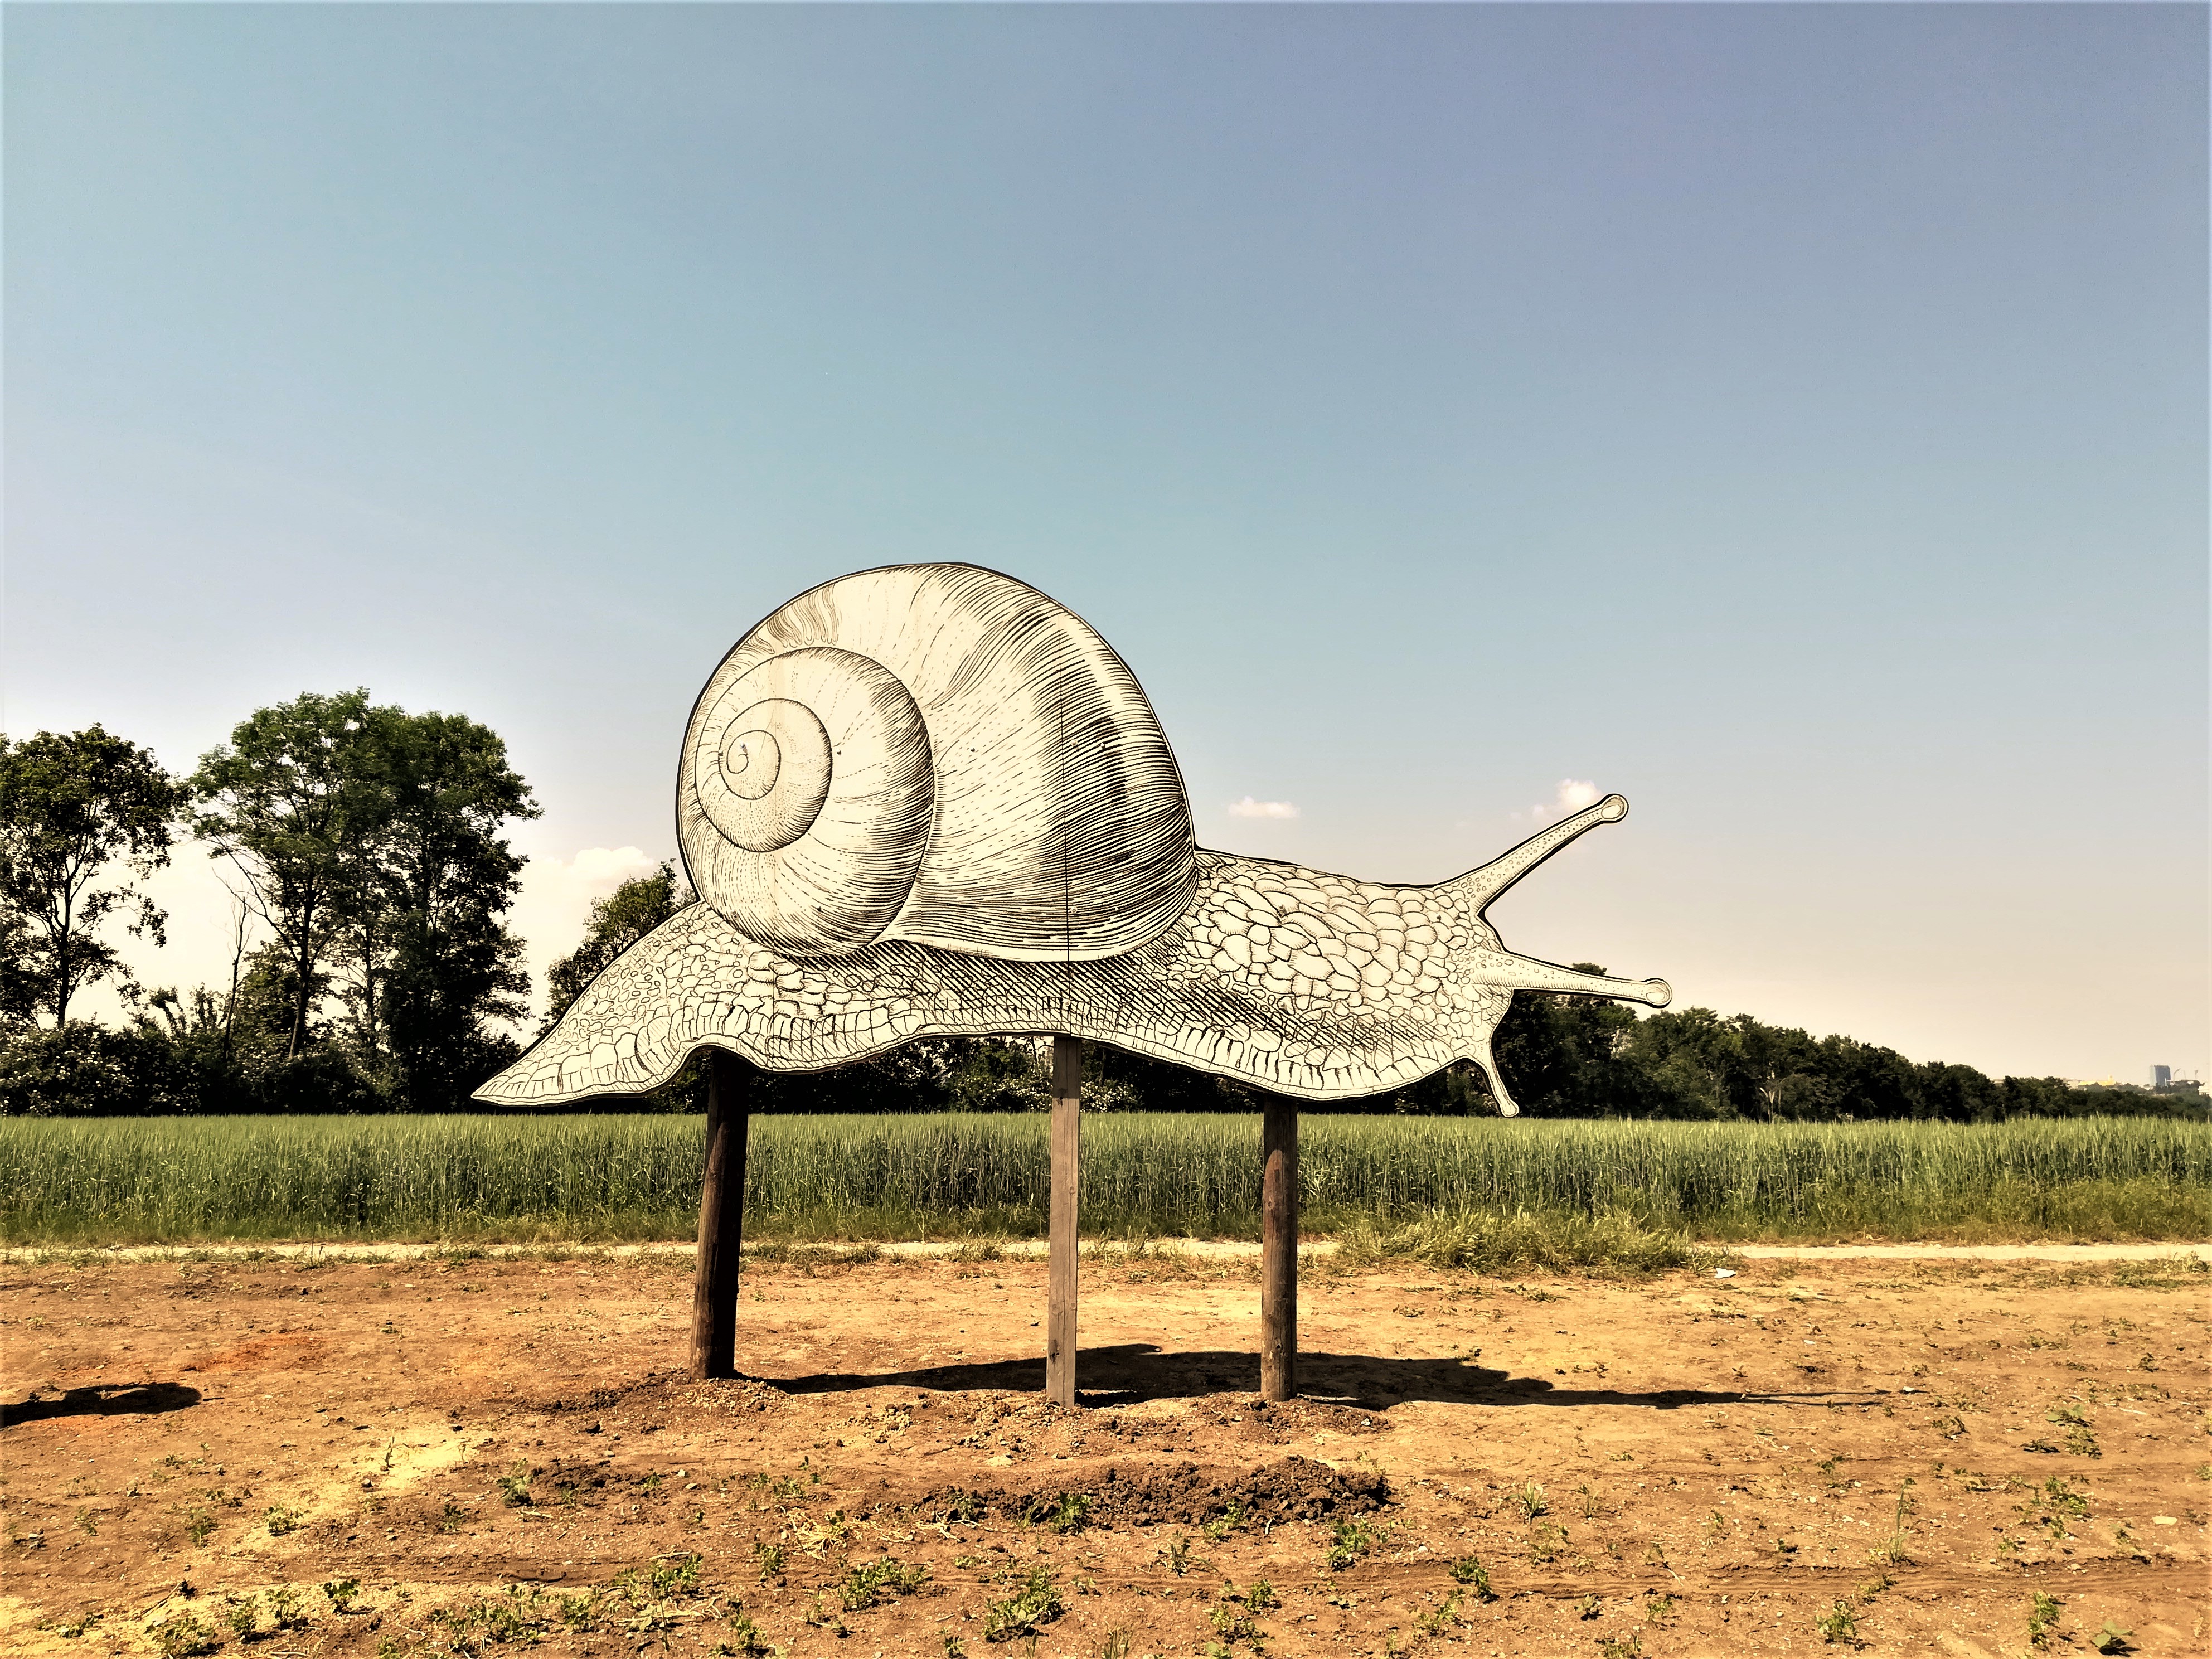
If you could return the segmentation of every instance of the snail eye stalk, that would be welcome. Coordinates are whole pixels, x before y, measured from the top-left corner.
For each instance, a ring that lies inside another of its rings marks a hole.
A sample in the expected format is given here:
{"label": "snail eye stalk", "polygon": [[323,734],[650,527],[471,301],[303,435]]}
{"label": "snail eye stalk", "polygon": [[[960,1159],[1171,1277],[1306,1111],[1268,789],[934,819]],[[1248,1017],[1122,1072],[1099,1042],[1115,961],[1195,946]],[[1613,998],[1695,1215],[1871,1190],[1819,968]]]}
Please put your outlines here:
{"label": "snail eye stalk", "polygon": [[1629,806],[1624,796],[1614,793],[1537,833],[1497,859],[1448,883],[1470,902],[1474,915],[1480,917],[1495,900],[1540,863],[1592,829],[1626,818]]}

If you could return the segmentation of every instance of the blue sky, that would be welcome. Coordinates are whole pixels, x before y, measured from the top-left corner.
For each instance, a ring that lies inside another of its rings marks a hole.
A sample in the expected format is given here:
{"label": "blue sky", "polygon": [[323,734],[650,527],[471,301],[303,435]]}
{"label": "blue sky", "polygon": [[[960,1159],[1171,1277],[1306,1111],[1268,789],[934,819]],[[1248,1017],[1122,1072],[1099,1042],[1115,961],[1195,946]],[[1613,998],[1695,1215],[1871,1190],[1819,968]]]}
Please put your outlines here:
{"label": "blue sky", "polygon": [[[5,12],[6,729],[108,725],[185,769],[254,705],[340,686],[492,724],[544,802],[520,924],[539,963],[568,948],[590,894],[674,847],[670,785],[690,700],[728,644],[782,599],[836,573],[905,559],[967,558],[1021,575],[1088,616],[1145,681],[1184,763],[1203,842],[1384,880],[1439,879],[1527,834],[1569,782],[1624,792],[1636,809],[1504,900],[1492,915],[1514,948],[1673,980],[1682,1000],[2018,1073],[2136,1077],[2153,1060],[2202,1072],[2207,1055],[2207,13],[2198,7],[13,7]],[[221,896],[193,854],[169,878],[176,942],[138,958],[150,983],[214,976]],[[1298,815],[1237,817],[1248,796]]]}

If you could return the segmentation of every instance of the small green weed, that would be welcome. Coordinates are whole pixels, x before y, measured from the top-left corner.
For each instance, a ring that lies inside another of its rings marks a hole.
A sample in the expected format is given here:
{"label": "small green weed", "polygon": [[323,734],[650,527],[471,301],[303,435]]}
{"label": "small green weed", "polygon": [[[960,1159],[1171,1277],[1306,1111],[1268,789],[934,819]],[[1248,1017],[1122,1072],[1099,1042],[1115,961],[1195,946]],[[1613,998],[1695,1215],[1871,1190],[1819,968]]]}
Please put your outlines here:
{"label": "small green weed", "polygon": [[1231,1602],[1218,1602],[1209,1611],[1209,1620],[1221,1641],[1227,1643],[1243,1640],[1256,1644],[1263,1639],[1264,1633],[1244,1609]]}
{"label": "small green weed", "polygon": [[1020,1589],[1005,1600],[989,1604],[985,1610],[983,1634],[987,1641],[1000,1641],[1035,1631],[1036,1627],[1055,1620],[1065,1612],[1065,1603],[1057,1586],[1056,1575],[1048,1567],[1038,1566],[1029,1569]]}
{"label": "small green weed", "polygon": [[763,1584],[781,1578],[786,1570],[786,1551],[781,1544],[757,1540],[754,1546],[758,1581]]}
{"label": "small green weed", "polygon": [[225,1597],[222,1617],[234,1636],[242,1642],[250,1641],[258,1628],[258,1597],[251,1594],[243,1596],[231,1595]]}
{"label": "small green weed", "polygon": [[2064,1449],[2068,1454],[2097,1459],[2101,1458],[2102,1454],[2095,1437],[2093,1425],[2079,1410],[2069,1407],[2061,1407],[2047,1413],[2048,1420],[2065,1427]]}
{"label": "small green weed", "polygon": [[1363,1519],[1353,1518],[1338,1521],[1333,1529],[1332,1540],[1325,1553],[1325,1562],[1331,1571],[1342,1571],[1370,1550],[1382,1539],[1379,1530]]}
{"label": "small green weed", "polygon": [[2107,1619],[2090,1639],[2093,1647],[2097,1653],[2108,1655],[2123,1654],[2130,1650],[2132,1631],[2118,1625],[2116,1620]]}
{"label": "small green weed", "polygon": [[308,1621],[299,1609],[299,1592],[288,1585],[279,1584],[266,1591],[273,1629],[279,1632],[304,1627]]}
{"label": "small green weed", "polygon": [[2027,1621],[2027,1632],[2031,1645],[2039,1649],[2047,1646],[2062,1615],[2062,1605],[2057,1598],[2045,1592],[2036,1591],[2033,1595]]}
{"label": "small green weed", "polygon": [[1450,1574],[1455,1582],[1469,1587],[1481,1601],[1487,1602],[1496,1599],[1486,1568],[1478,1557],[1469,1555],[1455,1559],[1450,1565]]}
{"label": "small green weed", "polygon": [[810,1612],[804,1615],[806,1625],[825,1629],[831,1634],[841,1638],[850,1634],[837,1610],[828,1607],[823,1593],[817,1592],[812,1597]]}
{"label": "small green weed", "polygon": [[1907,1520],[1917,1509],[1917,1500],[1911,1496],[1910,1490],[1917,1484],[1912,1477],[1908,1476],[1902,1481],[1898,1496],[1892,1531],[1883,1543],[1869,1552],[1869,1559],[1877,1565],[1900,1565],[1909,1561]]}
{"label": "small green weed", "polygon": [[533,1504],[530,1484],[533,1472],[527,1461],[517,1462],[507,1474],[498,1478],[497,1484],[504,1501],[508,1506],[525,1507]]}
{"label": "small green weed", "polygon": [[1045,1526],[1054,1532],[1065,1536],[1083,1528],[1093,1504],[1090,1493],[1073,1490],[1052,1497],[1039,1495],[1021,1510],[1019,1517],[1026,1524]]}
{"label": "small green weed", "polygon": [[772,1651],[772,1646],[761,1634],[756,1623],[747,1613],[740,1603],[732,1606],[727,1618],[730,1651],[737,1655],[766,1654]]}
{"label": "small green weed", "polygon": [[359,1594],[361,1583],[356,1577],[325,1582],[320,1586],[334,1613],[343,1614],[348,1612]]}
{"label": "small green weed", "polygon": [[1459,1623],[1460,1601],[1458,1594],[1455,1593],[1431,1611],[1418,1619],[1416,1626],[1422,1635],[1437,1637]]}
{"label": "small green weed", "polygon": [[196,1659],[199,1656],[213,1653],[220,1647],[222,1639],[216,1630],[196,1618],[191,1612],[181,1612],[149,1628],[148,1634],[162,1659]]}
{"label": "small green weed", "polygon": [[672,1598],[693,1596],[698,1593],[701,1558],[696,1553],[688,1553],[618,1572],[610,1583],[610,1592],[623,1598],[635,1609],[642,1623],[633,1622],[636,1628],[658,1628],[670,1621],[662,1604]]}
{"label": "small green weed", "polygon": [[894,1595],[911,1594],[929,1579],[928,1570],[886,1557],[850,1570],[839,1591],[846,1611],[859,1611],[870,1607]]}
{"label": "small green weed", "polygon": [[1815,1630],[1826,1644],[1844,1643],[1856,1647],[1858,1644],[1856,1616],[1850,1603],[1843,1600],[1836,1600],[1830,1611],[1814,1620]]}
{"label": "small green weed", "polygon": [[283,1536],[296,1529],[302,1518],[301,1512],[280,1504],[270,1505],[265,1512],[264,1519],[269,1534],[272,1536]]}

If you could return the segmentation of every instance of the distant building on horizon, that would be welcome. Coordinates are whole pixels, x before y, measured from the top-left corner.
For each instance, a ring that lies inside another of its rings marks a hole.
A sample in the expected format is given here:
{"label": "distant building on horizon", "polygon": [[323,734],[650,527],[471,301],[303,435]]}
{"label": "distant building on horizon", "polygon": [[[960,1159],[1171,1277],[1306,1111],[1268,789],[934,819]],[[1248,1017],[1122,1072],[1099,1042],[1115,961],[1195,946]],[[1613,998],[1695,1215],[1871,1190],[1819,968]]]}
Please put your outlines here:
{"label": "distant building on horizon", "polygon": [[2150,1086],[2154,1091],[2164,1091],[2169,1089],[2172,1082],[2172,1071],[2168,1065],[2152,1065],[2150,1068]]}

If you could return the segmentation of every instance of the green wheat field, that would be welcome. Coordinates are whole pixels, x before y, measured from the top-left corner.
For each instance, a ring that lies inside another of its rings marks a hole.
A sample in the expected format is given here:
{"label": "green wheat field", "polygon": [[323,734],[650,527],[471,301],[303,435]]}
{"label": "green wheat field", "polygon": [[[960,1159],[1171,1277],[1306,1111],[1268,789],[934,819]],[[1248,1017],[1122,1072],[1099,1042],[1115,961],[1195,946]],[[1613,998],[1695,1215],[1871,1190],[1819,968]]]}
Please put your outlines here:
{"label": "green wheat field", "polygon": [[[1326,1237],[1425,1227],[1464,1241],[1518,1237],[1541,1257],[1613,1259],[1709,1243],[1872,1239],[2193,1241],[2212,1237],[2212,1126],[2146,1119],[1785,1126],[1309,1115],[1302,1125],[1300,1174],[1306,1232]],[[695,1234],[704,1126],[696,1116],[550,1115],[419,1117],[156,1119],[0,1122],[0,1241],[15,1246],[290,1240],[597,1243],[686,1239]],[[798,1241],[1033,1237],[1043,1233],[1048,1158],[1042,1114],[757,1117],[750,1128],[745,1220],[749,1237]],[[1257,1115],[1139,1114],[1086,1115],[1080,1152],[1082,1230],[1096,1238],[1257,1237],[1260,1127]]]}

